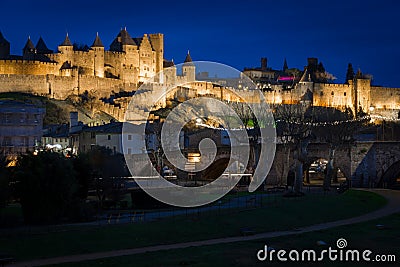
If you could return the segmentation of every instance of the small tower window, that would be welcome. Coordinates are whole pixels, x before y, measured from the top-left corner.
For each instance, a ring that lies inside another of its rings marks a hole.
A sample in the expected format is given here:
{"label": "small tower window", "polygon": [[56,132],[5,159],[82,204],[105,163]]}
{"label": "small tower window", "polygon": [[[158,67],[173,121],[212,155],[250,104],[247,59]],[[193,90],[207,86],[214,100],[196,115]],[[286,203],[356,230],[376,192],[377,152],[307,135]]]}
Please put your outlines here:
{"label": "small tower window", "polygon": [[346,92],[344,92],[344,96],[346,96]]}
{"label": "small tower window", "polygon": [[334,96],[334,92],[332,90],[331,95]]}

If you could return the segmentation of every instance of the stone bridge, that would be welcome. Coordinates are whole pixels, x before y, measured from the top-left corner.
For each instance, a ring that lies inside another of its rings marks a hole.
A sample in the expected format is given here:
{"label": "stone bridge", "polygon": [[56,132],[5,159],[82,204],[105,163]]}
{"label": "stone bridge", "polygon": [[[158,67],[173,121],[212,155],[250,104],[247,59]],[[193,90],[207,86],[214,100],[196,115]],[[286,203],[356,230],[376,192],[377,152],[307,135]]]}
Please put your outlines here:
{"label": "stone bridge", "polygon": [[[340,169],[346,179],[351,181],[353,187],[390,187],[400,182],[400,142],[356,142],[356,143],[337,149],[335,153],[334,167]],[[282,179],[280,170],[288,155],[285,152],[283,145],[277,145],[274,161],[266,180],[267,184],[273,185],[286,184],[286,179]],[[329,153],[329,145],[325,143],[310,143],[307,149],[308,153],[308,160],[303,167],[304,171],[310,167],[311,163],[319,159],[328,159]],[[135,157],[132,161],[136,168],[143,169],[143,175],[147,175],[148,166],[143,158]],[[218,153],[214,161],[215,162],[225,158],[228,160],[230,156],[229,148],[219,148]],[[289,164],[293,169],[293,152],[289,157]]]}
{"label": "stone bridge", "polygon": [[[334,167],[339,168],[346,178],[352,182],[352,186],[357,187],[381,187],[394,186],[400,177],[400,142],[356,142],[356,143],[337,149],[335,153]],[[307,149],[308,153],[308,160],[303,168],[305,171],[309,168],[312,162],[319,159],[328,159],[329,155],[329,145],[324,143],[310,143]],[[267,177],[268,184],[278,184],[281,180],[279,176],[279,169],[287,156],[285,153],[282,145],[278,145],[273,165],[270,172]],[[290,165],[293,166],[293,156],[291,152],[290,158]]]}

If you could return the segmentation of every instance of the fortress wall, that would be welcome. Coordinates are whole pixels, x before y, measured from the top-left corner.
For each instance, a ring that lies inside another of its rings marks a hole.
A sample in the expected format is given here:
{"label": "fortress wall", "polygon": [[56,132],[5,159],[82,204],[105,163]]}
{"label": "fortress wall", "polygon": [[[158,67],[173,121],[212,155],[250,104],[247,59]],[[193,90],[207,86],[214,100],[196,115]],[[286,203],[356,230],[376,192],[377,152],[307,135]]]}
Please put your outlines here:
{"label": "fortress wall", "polygon": [[282,86],[276,86],[275,85],[274,90],[269,91],[265,91],[263,94],[266,102],[270,104],[294,104],[299,102],[301,90],[297,88],[290,90],[282,90]]}
{"label": "fortress wall", "polygon": [[382,110],[391,109],[400,109],[400,89],[398,88],[376,87],[371,87],[371,105],[375,107],[377,109],[384,109]]}
{"label": "fortress wall", "polygon": [[[105,52],[104,62],[105,64],[105,70],[106,70],[112,73],[113,75],[118,76],[118,74],[120,74],[122,70],[122,64],[125,64],[125,53],[120,52],[106,51]],[[106,66],[109,65],[111,66]]]}
{"label": "fortress wall", "polygon": [[347,106],[351,107],[353,105],[352,96],[352,86],[347,84],[315,84],[313,94],[313,106],[323,106],[342,107]]}
{"label": "fortress wall", "polygon": [[0,74],[21,74],[26,75],[30,74],[35,75],[58,74],[58,68],[56,63],[44,62],[37,61],[17,60],[0,60]]}
{"label": "fortress wall", "polygon": [[70,76],[66,77],[67,76],[61,76],[49,75],[48,78],[49,85],[51,89],[52,97],[56,98],[57,99],[66,99],[69,95],[78,93],[77,92],[78,82],[77,77]]}
{"label": "fortress wall", "polygon": [[45,75],[31,75],[9,74],[0,74],[0,92],[23,92],[43,95],[47,95],[49,93],[47,80]]}
{"label": "fortress wall", "polygon": [[97,97],[109,97],[112,92],[112,90],[119,92],[119,87],[124,87],[123,81],[116,79],[101,78],[93,76],[81,76],[80,79],[80,89],[84,91],[85,90],[89,91],[90,92],[95,92]]}
{"label": "fortress wall", "polygon": [[93,76],[79,76],[79,82],[77,77],[53,76],[49,76],[49,82],[54,93],[54,98],[65,99],[69,95],[77,93],[78,85],[79,83],[79,88],[80,94],[87,90],[89,92],[96,94],[97,97],[109,97],[112,91],[113,90],[119,92],[119,87],[123,88],[125,86],[121,80],[115,79],[102,78]]}
{"label": "fortress wall", "polygon": [[357,101],[360,105],[363,110],[363,111],[368,112],[369,109],[371,105],[371,88],[370,83],[372,82],[368,79],[356,79],[354,84],[357,90],[356,89],[357,95]]}
{"label": "fortress wall", "polygon": [[84,68],[84,74],[87,75],[94,75],[94,55],[93,51],[86,52],[84,51],[73,51],[73,65],[79,66]]}

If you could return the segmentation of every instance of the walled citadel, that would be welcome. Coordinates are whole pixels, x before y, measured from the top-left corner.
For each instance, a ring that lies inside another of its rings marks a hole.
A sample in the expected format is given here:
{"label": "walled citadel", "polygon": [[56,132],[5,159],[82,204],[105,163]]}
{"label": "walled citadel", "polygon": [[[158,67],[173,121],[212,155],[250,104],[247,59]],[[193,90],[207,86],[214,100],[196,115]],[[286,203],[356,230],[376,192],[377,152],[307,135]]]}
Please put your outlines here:
{"label": "walled citadel", "polygon": [[[72,43],[68,34],[55,52],[48,49],[42,37],[35,45],[29,37],[21,55],[10,55],[10,44],[0,32],[0,92],[26,92],[61,99],[87,91],[94,94],[99,98],[108,98],[117,92],[135,92],[139,86],[153,77],[153,82],[137,96],[140,101],[148,102],[153,90],[161,90],[170,84],[180,84],[179,89],[165,96],[157,105],[164,108],[170,99],[188,98],[200,95],[214,96],[229,101],[237,101],[244,100],[225,90],[216,82],[204,82],[196,79],[196,68],[188,52],[180,74],[177,74],[177,69],[173,61],[164,60],[164,34],[146,34],[138,38],[132,38],[125,27],[118,34],[107,51],[97,33],[91,46],[80,47]],[[298,77],[293,79],[291,84],[275,82],[278,71],[270,70],[263,61],[261,68],[245,69],[244,74],[248,75],[262,91],[267,102],[277,104],[290,104],[304,102],[317,106],[323,106],[339,108],[350,107],[355,112],[361,109],[366,112],[389,119],[398,119],[400,107],[400,88],[389,88],[371,85],[371,78],[363,75],[360,71],[344,84],[331,83],[315,79],[315,71],[319,60],[311,58]],[[111,102],[102,102],[102,109],[119,120],[123,120],[130,98],[123,97]],[[246,97],[245,101],[254,101],[254,94],[242,86],[239,78],[228,86],[241,91]],[[146,111],[139,108],[134,112],[144,116]],[[288,73],[284,66],[284,73]],[[268,82],[258,82],[263,80]]]}

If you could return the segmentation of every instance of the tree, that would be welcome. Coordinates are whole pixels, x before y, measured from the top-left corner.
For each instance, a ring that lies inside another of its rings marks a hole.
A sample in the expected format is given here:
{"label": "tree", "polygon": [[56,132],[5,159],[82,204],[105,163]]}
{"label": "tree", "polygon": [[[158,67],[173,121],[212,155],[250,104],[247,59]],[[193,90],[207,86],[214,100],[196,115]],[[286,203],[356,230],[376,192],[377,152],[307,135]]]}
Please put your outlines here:
{"label": "tree", "polygon": [[0,156],[0,209],[6,206],[8,201],[11,194],[10,181],[10,172],[8,167],[7,166],[9,162],[6,157],[2,156]]}
{"label": "tree", "polygon": [[262,131],[271,126],[273,122],[273,118],[268,106],[263,104],[253,103],[231,102],[229,104],[243,123],[244,127],[245,127],[250,138],[249,142],[250,146],[250,157],[252,161],[252,166],[259,164],[259,159],[262,152],[260,140],[261,134]]}
{"label": "tree", "polygon": [[111,149],[99,146],[94,146],[91,150],[84,155],[81,155],[81,158],[89,159],[87,165],[91,171],[91,175],[94,182],[94,185],[99,202],[101,207],[105,206],[104,205],[104,201],[108,198],[112,199],[116,203],[121,197],[123,192],[115,187],[114,177],[124,177],[129,176],[129,171],[126,166],[124,158],[122,154],[114,154]]}
{"label": "tree", "polygon": [[283,180],[287,178],[289,172],[291,151],[293,151],[293,158],[295,162],[295,170],[294,193],[297,195],[302,194],[303,172],[303,165],[306,161],[307,157],[307,147],[311,139],[311,128],[310,123],[313,117],[307,116],[306,111],[304,106],[297,104],[295,105],[278,105],[274,107],[275,118],[277,123],[277,134],[281,141],[284,147],[284,153],[286,157],[283,164],[282,176]]}
{"label": "tree", "polygon": [[348,66],[346,74],[346,78],[345,82],[347,85],[349,80],[353,80],[354,78],[355,73],[354,72],[353,67],[351,63],[349,63]]}
{"label": "tree", "polygon": [[30,154],[19,157],[15,171],[15,177],[17,184],[17,193],[19,197],[25,221],[28,223],[51,223],[58,222],[66,218],[71,218],[77,207],[79,200],[76,194],[78,187],[75,178],[75,172],[71,161],[58,153],[48,152],[42,152],[37,155]]}
{"label": "tree", "polygon": [[316,123],[312,130],[320,140],[329,143],[329,155],[323,185],[324,190],[329,190],[335,171],[334,165],[335,163],[335,153],[338,148],[351,144],[354,140],[354,134],[361,129],[364,124],[368,121],[368,117],[362,120],[355,120],[352,112],[350,108],[346,108],[343,112],[332,108],[322,108],[322,110],[319,109],[315,118]]}
{"label": "tree", "polygon": [[90,185],[93,183],[94,177],[93,167],[91,163],[91,159],[87,153],[81,153],[77,156],[72,158],[73,167],[75,171],[76,179],[76,180],[78,184],[78,188],[76,193],[78,197],[82,199],[86,199],[87,198]]}

